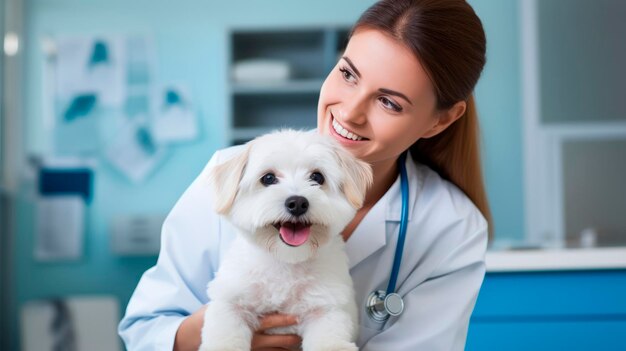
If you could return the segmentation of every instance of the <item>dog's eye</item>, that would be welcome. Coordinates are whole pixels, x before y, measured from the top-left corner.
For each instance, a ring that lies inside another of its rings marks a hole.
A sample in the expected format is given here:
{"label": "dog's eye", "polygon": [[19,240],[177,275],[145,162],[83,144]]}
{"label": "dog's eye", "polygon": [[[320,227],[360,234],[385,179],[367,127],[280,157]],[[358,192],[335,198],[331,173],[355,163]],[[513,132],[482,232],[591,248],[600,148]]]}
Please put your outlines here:
{"label": "dog's eye", "polygon": [[261,177],[260,181],[263,185],[267,186],[278,183],[277,182],[277,179],[275,175],[272,173],[267,173]]}
{"label": "dog's eye", "polygon": [[310,179],[321,185],[323,184],[325,180],[323,175],[319,172],[313,172],[310,177]]}

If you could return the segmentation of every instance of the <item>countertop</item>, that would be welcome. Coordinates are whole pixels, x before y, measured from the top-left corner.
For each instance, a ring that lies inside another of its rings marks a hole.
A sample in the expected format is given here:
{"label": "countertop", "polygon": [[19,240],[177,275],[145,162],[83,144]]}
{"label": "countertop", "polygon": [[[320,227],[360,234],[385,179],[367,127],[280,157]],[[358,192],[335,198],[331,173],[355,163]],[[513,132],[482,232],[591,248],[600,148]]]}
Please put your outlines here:
{"label": "countertop", "polygon": [[508,272],[570,270],[622,269],[626,269],[626,247],[603,247],[601,248],[583,248],[541,249],[507,250],[488,251],[486,257],[486,262],[487,272]]}

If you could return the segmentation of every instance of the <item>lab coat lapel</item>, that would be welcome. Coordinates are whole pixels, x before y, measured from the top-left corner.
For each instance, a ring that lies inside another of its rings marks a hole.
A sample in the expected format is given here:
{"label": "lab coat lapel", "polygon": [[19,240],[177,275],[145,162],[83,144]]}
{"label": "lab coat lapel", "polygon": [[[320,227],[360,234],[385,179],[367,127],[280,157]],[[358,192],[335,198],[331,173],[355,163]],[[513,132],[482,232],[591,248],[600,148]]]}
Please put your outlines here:
{"label": "lab coat lapel", "polygon": [[365,216],[356,228],[346,243],[346,250],[349,260],[350,269],[381,248],[386,245],[385,221],[386,201],[378,201]]}
{"label": "lab coat lapel", "polygon": [[[418,194],[420,193],[423,185],[423,176],[417,167],[422,167],[424,166],[419,166],[412,160],[410,152],[405,163],[406,166],[408,182],[409,194],[408,221],[410,222],[413,217],[414,209]],[[400,222],[402,210],[402,200],[400,175],[399,175],[393,185],[391,186],[386,195],[387,199],[387,207],[385,216],[387,221],[396,222]]]}
{"label": "lab coat lapel", "polygon": [[[399,222],[401,216],[402,198],[400,182],[400,177],[399,175],[394,183],[385,194],[366,215],[346,243],[346,249],[351,269],[366,258],[386,245],[387,238],[386,227],[386,222]],[[407,171],[407,175],[409,183],[409,213],[408,220],[411,221],[418,192],[421,191],[423,180],[418,170],[409,153],[405,164]]]}

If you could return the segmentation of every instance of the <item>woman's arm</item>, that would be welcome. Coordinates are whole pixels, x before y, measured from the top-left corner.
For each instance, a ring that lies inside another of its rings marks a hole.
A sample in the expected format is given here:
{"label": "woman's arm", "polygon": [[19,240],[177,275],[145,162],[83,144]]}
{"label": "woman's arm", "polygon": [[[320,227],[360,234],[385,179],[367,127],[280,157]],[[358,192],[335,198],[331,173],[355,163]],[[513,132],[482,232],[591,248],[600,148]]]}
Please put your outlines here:
{"label": "woman's arm", "polygon": [[[161,247],[157,264],[143,274],[128,304],[125,315],[120,324],[118,330],[128,350],[134,351],[147,350],[172,350],[179,325],[191,314],[207,303],[206,288],[208,282],[212,279],[218,260],[220,248],[219,218],[211,208],[211,196],[204,171],[194,181],[184,193],[169,214],[164,222],[161,235]],[[213,156],[205,169],[217,163],[220,151]]]}
{"label": "woman's arm", "polygon": [[[259,328],[253,335],[251,350],[255,351],[268,350],[299,350],[301,343],[301,338],[296,335],[268,335],[264,334],[265,330],[272,328],[289,326],[298,323],[294,316],[280,314],[272,314],[261,319]],[[204,313],[206,306],[203,307],[186,318],[180,325],[176,334],[174,346],[174,351],[197,351],[201,342],[201,332],[203,321]]]}
{"label": "woman's arm", "polygon": [[173,351],[197,351],[201,343],[201,329],[202,329],[204,313],[206,306],[203,306],[202,308],[185,318],[179,327],[176,333]]}

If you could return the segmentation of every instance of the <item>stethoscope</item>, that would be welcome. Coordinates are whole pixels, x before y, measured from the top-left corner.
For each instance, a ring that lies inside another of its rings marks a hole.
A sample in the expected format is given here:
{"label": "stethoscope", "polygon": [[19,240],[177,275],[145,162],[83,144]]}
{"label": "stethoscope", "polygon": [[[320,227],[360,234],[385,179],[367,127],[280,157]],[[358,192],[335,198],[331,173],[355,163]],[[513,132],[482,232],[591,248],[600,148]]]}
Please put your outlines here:
{"label": "stethoscope", "polygon": [[369,317],[373,320],[380,323],[384,322],[391,316],[398,316],[404,311],[404,303],[402,297],[398,294],[394,292],[396,287],[397,278],[401,262],[406,232],[408,216],[408,200],[409,194],[408,179],[405,162],[406,158],[406,152],[399,156],[398,163],[400,174],[402,202],[401,219],[393,265],[388,285],[386,291],[382,290],[373,291],[369,296],[366,303],[366,311]]}

